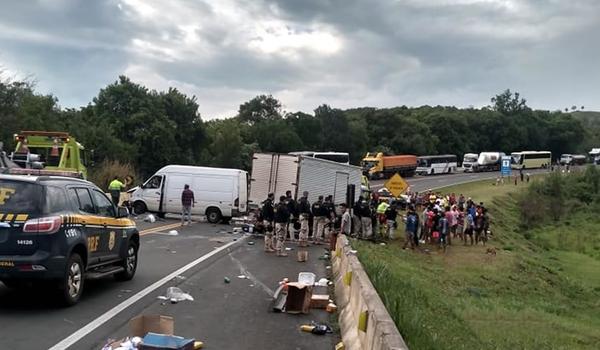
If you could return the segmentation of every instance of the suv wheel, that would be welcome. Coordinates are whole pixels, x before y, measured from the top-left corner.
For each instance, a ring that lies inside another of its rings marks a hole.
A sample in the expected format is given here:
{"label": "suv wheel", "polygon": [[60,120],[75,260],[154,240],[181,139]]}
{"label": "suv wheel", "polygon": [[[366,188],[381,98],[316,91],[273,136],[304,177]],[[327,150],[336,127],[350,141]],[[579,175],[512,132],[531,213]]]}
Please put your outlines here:
{"label": "suv wheel", "polygon": [[130,241],[128,247],[127,252],[127,256],[123,262],[122,261],[122,266],[125,270],[122,272],[115,274],[115,279],[122,281],[127,281],[133,279],[137,268],[138,256],[138,247],[134,242]]}
{"label": "suv wheel", "polygon": [[83,292],[84,278],[84,268],[82,260],[78,253],[73,253],[68,260],[64,278],[61,283],[62,297],[65,304],[69,306],[76,304],[79,300]]}
{"label": "suv wheel", "polygon": [[219,221],[221,221],[222,216],[220,211],[218,209],[214,208],[209,208],[206,213],[207,219],[208,222],[214,224],[219,223]]}

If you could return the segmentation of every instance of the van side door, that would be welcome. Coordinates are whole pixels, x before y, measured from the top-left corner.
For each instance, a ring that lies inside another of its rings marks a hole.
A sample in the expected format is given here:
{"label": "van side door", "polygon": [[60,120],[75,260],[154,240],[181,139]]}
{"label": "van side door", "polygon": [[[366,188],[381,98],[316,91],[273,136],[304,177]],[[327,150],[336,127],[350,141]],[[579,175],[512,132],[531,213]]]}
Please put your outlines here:
{"label": "van side door", "polygon": [[165,177],[161,175],[155,175],[147,181],[142,187],[142,197],[147,207],[147,211],[154,212],[165,211],[165,208],[160,208],[162,195],[164,190],[164,183]]}

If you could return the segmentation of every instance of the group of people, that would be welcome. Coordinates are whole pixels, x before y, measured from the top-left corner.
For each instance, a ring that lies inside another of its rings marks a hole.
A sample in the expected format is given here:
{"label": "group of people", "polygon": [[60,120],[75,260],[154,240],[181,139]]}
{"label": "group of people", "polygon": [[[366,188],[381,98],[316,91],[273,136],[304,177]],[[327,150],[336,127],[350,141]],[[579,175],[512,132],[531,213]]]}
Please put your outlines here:
{"label": "group of people", "polygon": [[310,238],[314,244],[322,244],[329,240],[330,250],[334,249],[338,231],[349,232],[350,222],[345,203],[340,205],[341,212],[338,216],[333,200],[333,196],[319,196],[317,201],[311,204],[308,199],[309,193],[305,192],[297,202],[293,197],[291,191],[287,191],[285,196],[280,196],[279,201],[275,204],[275,196],[272,192],[262,204],[259,221],[265,233],[264,250],[268,252],[276,252],[277,256],[287,256],[285,249],[285,240],[298,241],[299,246],[307,246]]}
{"label": "group of people", "polygon": [[[271,193],[263,203],[259,215],[260,229],[265,232],[264,251],[275,252],[279,256],[287,256],[285,245],[286,240],[298,242],[299,246],[307,246],[310,238],[313,244],[322,244],[328,241],[331,250],[335,250],[335,243],[340,232],[356,238],[378,241],[396,239],[395,231],[399,221],[404,223],[405,229],[404,249],[414,248],[421,244],[436,244],[445,250],[447,245],[451,245],[453,239],[459,238],[464,245],[487,244],[490,221],[487,211],[482,202],[478,204],[462,195],[444,195],[430,191],[421,194],[415,193],[410,194],[407,203],[381,198],[374,194],[369,198],[362,198],[354,204],[352,212],[345,203],[339,205],[339,210],[336,209],[332,196],[319,196],[317,201],[311,204],[308,199],[308,192],[304,192],[301,198],[297,201],[293,198],[291,191],[287,191],[285,196],[280,197],[275,203],[275,195]],[[403,210],[406,205],[407,209],[405,216],[399,215],[399,210]]]}

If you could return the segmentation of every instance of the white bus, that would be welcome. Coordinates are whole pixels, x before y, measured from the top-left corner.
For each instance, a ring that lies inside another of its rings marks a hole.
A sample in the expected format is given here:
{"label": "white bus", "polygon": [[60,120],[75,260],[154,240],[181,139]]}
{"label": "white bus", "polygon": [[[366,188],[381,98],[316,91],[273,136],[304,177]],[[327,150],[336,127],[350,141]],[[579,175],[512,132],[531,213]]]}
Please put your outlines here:
{"label": "white bus", "polygon": [[512,162],[511,167],[514,169],[525,169],[546,168],[550,167],[552,160],[552,153],[548,151],[524,151],[520,152],[515,152],[511,153]]}
{"label": "white bus", "polygon": [[452,173],[456,171],[457,165],[457,155],[431,155],[429,156],[422,156],[417,158],[417,168],[416,173],[423,175],[446,174]]}
{"label": "white bus", "polygon": [[349,159],[349,153],[345,152],[325,152],[305,151],[300,152],[290,152],[289,155],[300,155],[306,157],[317,158],[336,162],[349,165],[350,164]]}

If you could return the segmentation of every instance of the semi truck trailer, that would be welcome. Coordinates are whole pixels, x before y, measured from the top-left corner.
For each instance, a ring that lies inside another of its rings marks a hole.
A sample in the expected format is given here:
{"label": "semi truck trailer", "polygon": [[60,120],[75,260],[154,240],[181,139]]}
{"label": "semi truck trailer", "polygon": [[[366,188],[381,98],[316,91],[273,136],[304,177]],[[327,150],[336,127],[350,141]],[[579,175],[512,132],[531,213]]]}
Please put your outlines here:
{"label": "semi truck trailer", "polygon": [[397,173],[404,177],[409,177],[414,176],[417,166],[417,156],[413,155],[397,155],[387,156],[380,152],[378,153],[367,153],[362,161],[362,165],[363,173],[371,179],[375,179],[388,178]]}

